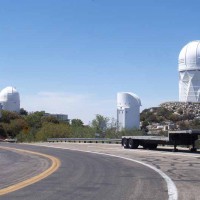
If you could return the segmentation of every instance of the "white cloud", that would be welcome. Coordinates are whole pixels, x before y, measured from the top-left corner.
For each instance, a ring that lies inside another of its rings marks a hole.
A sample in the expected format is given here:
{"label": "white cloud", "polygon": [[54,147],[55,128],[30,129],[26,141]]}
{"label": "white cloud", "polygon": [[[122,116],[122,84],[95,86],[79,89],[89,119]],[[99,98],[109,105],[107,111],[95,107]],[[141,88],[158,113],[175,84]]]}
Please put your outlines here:
{"label": "white cloud", "polygon": [[59,93],[45,92],[41,92],[35,95],[23,95],[21,98],[21,107],[22,107],[30,112],[33,111],[39,111],[44,110],[45,112],[52,113],[57,113],[68,114],[69,119],[78,118],[82,120],[83,120],[85,124],[87,124],[93,119],[94,119],[96,114],[101,114],[108,117],[115,117],[116,119],[116,99],[99,100],[97,96],[92,94],[75,94]]}

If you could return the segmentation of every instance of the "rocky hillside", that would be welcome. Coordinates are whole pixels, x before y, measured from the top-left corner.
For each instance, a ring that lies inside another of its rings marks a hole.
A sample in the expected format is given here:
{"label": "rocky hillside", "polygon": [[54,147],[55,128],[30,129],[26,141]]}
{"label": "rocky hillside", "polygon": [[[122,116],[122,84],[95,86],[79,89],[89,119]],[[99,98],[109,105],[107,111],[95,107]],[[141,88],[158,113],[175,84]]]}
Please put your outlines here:
{"label": "rocky hillside", "polygon": [[161,107],[173,112],[174,113],[180,115],[193,115],[194,118],[200,118],[200,103],[186,102],[168,102],[160,104],[160,108]]}
{"label": "rocky hillside", "polygon": [[141,114],[141,121],[145,121],[149,123],[160,123],[168,121],[174,122],[185,121],[187,120],[188,121],[196,119],[200,119],[200,103],[193,103],[189,102],[185,103],[181,102],[165,102],[167,103],[162,103],[159,107],[155,107],[143,110]]}

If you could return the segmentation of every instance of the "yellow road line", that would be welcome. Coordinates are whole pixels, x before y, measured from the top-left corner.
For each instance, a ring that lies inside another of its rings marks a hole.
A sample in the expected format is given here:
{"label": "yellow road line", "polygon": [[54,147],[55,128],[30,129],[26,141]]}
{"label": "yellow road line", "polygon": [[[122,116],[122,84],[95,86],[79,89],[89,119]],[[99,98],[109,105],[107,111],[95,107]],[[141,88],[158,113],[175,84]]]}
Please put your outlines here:
{"label": "yellow road line", "polygon": [[57,170],[59,167],[61,163],[59,159],[55,157],[45,154],[31,151],[19,149],[6,147],[0,147],[1,149],[15,151],[27,153],[37,155],[48,158],[49,159],[52,161],[52,164],[48,169],[41,173],[33,177],[18,183],[7,187],[2,189],[0,189],[0,196],[9,193],[13,192],[20,189],[37,182],[47,177]]}

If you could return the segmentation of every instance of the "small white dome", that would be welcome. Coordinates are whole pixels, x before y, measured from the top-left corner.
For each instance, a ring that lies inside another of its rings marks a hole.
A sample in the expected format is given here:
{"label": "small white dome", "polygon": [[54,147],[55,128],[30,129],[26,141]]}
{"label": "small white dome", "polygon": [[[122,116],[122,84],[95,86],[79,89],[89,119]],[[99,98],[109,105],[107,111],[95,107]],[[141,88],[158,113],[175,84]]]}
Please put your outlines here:
{"label": "small white dome", "polygon": [[134,106],[140,107],[141,105],[141,101],[139,97],[135,94],[130,92],[121,92],[117,93],[117,104],[120,108],[121,106],[128,107],[133,107],[131,106],[136,107]]}
{"label": "small white dome", "polygon": [[10,96],[14,94],[19,94],[15,88],[13,87],[9,87],[11,86],[4,88],[0,93],[0,101],[6,101],[9,97]]}
{"label": "small white dome", "polygon": [[21,111],[20,110],[20,98],[19,94],[15,88],[10,86],[5,88],[0,92],[0,102],[2,105],[2,109],[5,110],[17,112]]}
{"label": "small white dome", "polygon": [[179,61],[178,59],[179,64],[179,68],[178,66],[179,71],[192,70],[200,70],[200,40],[196,40],[189,43],[183,47],[179,55]]}

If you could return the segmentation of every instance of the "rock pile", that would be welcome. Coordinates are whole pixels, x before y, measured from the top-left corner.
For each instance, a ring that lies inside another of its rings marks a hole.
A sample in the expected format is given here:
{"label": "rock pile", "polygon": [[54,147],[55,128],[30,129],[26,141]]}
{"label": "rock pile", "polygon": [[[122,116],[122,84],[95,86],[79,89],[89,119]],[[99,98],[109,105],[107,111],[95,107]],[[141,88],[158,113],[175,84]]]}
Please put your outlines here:
{"label": "rock pile", "polygon": [[191,114],[195,116],[195,118],[200,118],[200,102],[196,103],[192,102],[167,102],[160,104],[160,107],[163,107],[169,110],[169,111],[173,111],[176,114],[182,115]]}

